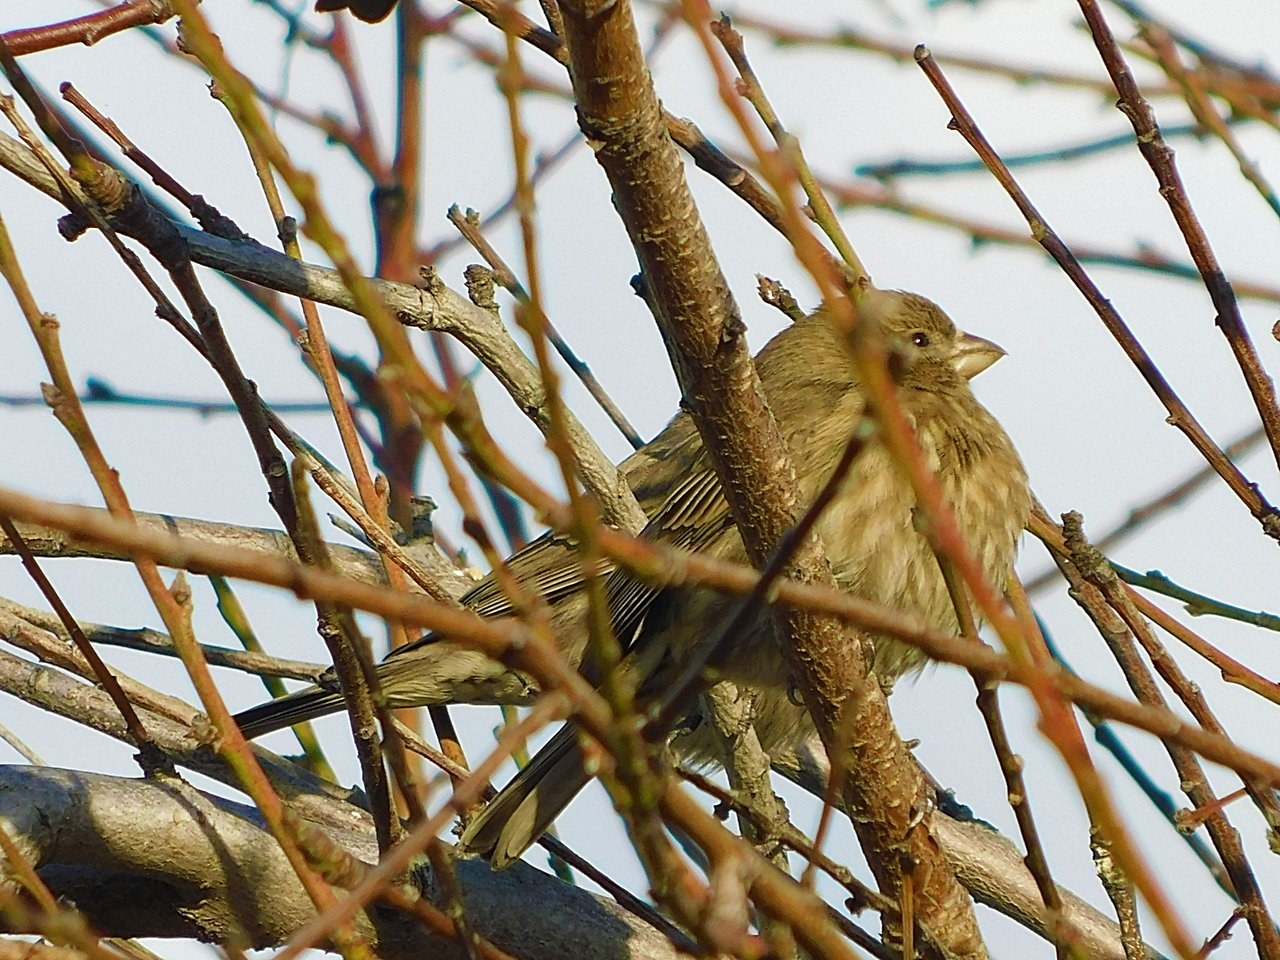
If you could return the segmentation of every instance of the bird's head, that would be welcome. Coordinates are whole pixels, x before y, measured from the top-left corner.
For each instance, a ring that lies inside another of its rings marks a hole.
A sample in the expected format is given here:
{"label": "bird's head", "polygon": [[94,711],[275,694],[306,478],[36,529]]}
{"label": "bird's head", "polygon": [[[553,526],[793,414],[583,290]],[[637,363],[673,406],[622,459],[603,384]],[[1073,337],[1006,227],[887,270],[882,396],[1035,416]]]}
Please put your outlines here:
{"label": "bird's head", "polygon": [[904,359],[903,386],[941,386],[958,378],[967,381],[988,368],[1006,354],[1003,349],[991,341],[960,330],[939,306],[923,296],[902,291],[873,291],[868,293],[861,307],[864,317],[879,323],[883,332]]}

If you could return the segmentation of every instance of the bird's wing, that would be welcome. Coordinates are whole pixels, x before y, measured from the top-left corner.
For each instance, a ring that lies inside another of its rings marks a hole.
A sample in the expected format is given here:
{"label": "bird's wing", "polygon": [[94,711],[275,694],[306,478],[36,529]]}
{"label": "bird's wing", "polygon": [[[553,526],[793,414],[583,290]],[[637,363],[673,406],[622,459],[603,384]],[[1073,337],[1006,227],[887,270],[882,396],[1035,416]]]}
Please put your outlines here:
{"label": "bird's wing", "polygon": [[[576,543],[572,538],[549,532],[530,543],[507,561],[507,569],[528,591],[552,605],[579,588],[581,580],[581,562]],[[490,574],[462,598],[461,602],[470,609],[486,618],[506,616],[514,612],[511,602],[495,577]],[[601,564],[600,575],[608,574],[613,568],[613,564],[606,561]]]}
{"label": "bird's wing", "polygon": [[[733,524],[718,478],[702,461],[675,486],[641,533],[641,538],[689,551],[699,550],[711,543]],[[662,591],[662,587],[646,584],[619,567],[608,574],[605,587],[614,632],[624,650],[630,649],[641,629],[654,601]]]}
{"label": "bird's wing", "polygon": [[[707,465],[703,456],[673,487],[651,516],[640,537],[694,552],[706,546],[733,523],[715,473]],[[580,589],[582,576],[581,560],[574,539],[548,531],[507,561],[510,572],[528,589],[552,605]],[[642,583],[607,559],[599,561],[598,574],[605,577],[605,588],[615,634],[625,650],[630,648],[662,587]],[[514,609],[495,577],[489,575],[460,600],[466,607],[487,618],[513,615]],[[397,658],[437,638],[430,634],[394,650],[387,659]]]}
{"label": "bird's wing", "polygon": [[[527,545],[506,561],[507,569],[528,591],[552,605],[579,589],[581,582],[581,561],[574,539],[549,531]],[[509,598],[495,577],[490,574],[463,596],[458,602],[483,617],[494,618],[513,615],[515,611]],[[386,659],[395,659],[440,639],[437,634],[428,633],[391,651]],[[601,560],[598,570],[600,575],[606,576],[614,570],[614,563]]]}

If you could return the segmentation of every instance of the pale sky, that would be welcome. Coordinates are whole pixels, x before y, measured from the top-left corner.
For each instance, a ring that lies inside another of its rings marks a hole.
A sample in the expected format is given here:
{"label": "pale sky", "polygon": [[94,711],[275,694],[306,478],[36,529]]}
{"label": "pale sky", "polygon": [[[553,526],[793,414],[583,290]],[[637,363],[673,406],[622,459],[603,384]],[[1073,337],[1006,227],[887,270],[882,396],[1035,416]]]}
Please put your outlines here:
{"label": "pale sky", "polygon": [[[1035,251],[972,246],[966,236],[887,213],[855,211],[842,219],[877,284],[914,290],[937,300],[963,328],[999,342],[1010,355],[976,382],[976,391],[1012,435],[1051,514],[1078,508],[1095,536],[1201,463],[1067,278]],[[547,312],[646,437],[676,410],[677,391],[651,318],[627,286],[636,264],[590,152],[580,148],[541,187],[538,200]],[[151,303],[94,233],[69,246],[55,232],[58,207],[8,176],[0,177],[0,207],[42,309],[57,314],[69,364],[79,382],[94,376],[122,391],[222,400],[217,377],[153,316]],[[189,189],[202,194],[264,243],[274,234],[242,145],[199,71],[175,62],[139,34],[28,57],[23,64],[48,92],[69,79]],[[919,68],[845,50],[776,49],[750,31],[747,50],[778,111],[820,173],[848,181],[855,166],[900,158],[969,159],[969,152]],[[90,418],[136,509],[276,527],[252,453],[235,418],[93,406]],[[922,0],[801,1],[729,7],[821,30],[843,21],[893,41],[1106,77],[1072,3],[947,3],[931,11]],[[1256,425],[1256,415],[1201,285],[1113,268],[1088,268],[1202,424],[1222,445]],[[511,180],[506,118],[487,73],[445,38],[429,47],[423,241],[450,236],[445,212],[452,203],[486,212],[507,197]],[[1249,609],[1276,609],[1277,550],[1235,499],[1219,484],[1117,548],[1113,558]],[[1185,260],[1178,233],[1137,150],[1122,149],[1069,165],[1047,164],[1015,172],[1061,237],[1129,253],[1146,246]],[[892,703],[903,737],[920,739],[920,759],[983,818],[1016,835],[967,675],[944,666],[895,692]],[[1130,131],[1108,96],[1010,82],[952,68],[947,73],[987,136],[1002,153],[1047,149]],[[1181,138],[1173,146],[1193,203],[1228,274],[1274,283],[1280,225],[1218,141]],[[688,177],[757,346],[781,324],[754,296],[756,272],[783,280],[808,305],[814,298],[786,244],[719,185],[690,166]],[[1056,879],[1109,912],[1090,863],[1082,805],[1059,760],[1035,730],[1033,710],[1012,691],[1004,702]],[[311,107],[349,112],[333,73],[302,49],[282,63],[278,21],[257,4],[205,4],[234,61],[258,81]],[[75,448],[44,408],[0,409],[0,484],[62,501],[101,503]],[[1213,934],[1231,905],[1109,758],[1096,758],[1140,842],[1198,937]],[[242,362],[269,402],[321,399],[288,338],[223,283],[208,283]],[[1236,59],[1279,67],[1280,17],[1270,2],[1151,2],[1152,10]],[[159,625],[129,565],[53,560],[44,565],[77,617],[126,626]],[[278,125],[365,264],[369,265],[368,184],[344,155],[285,118]],[[654,70],[663,104],[727,148],[739,143],[694,41],[682,34],[664,44]],[[0,720],[55,764],[131,775],[130,750],[5,699]],[[1230,733],[1244,745],[1275,756],[1275,710],[1170,643],[1182,667],[1201,684]],[[1018,230],[1024,223],[989,174],[902,179],[905,197]],[[323,659],[310,606],[277,592],[242,584],[239,591],[263,640],[282,656]],[[1059,587],[1036,596],[1037,609],[1077,671],[1118,691],[1124,684],[1099,638]],[[644,880],[600,789],[592,787],[558,824],[564,840],[587,851],[616,836],[616,850],[598,859],[641,892]],[[0,394],[35,396],[47,373],[9,294],[0,294]],[[551,485],[556,472],[532,429],[494,383],[478,379],[485,416],[496,434],[513,438],[527,468]],[[1268,677],[1280,671],[1276,638],[1235,622],[1201,618],[1192,627]],[[384,132],[389,117],[391,24],[353,28]],[[1280,895],[1280,872],[1255,811],[1244,802],[1230,808],[1273,905]],[[526,118],[538,149],[556,149],[574,129],[572,110],[554,97],[529,97]],[[995,956],[1048,957],[1051,947],[983,909],[979,914]],[[86,13],[94,4],[53,0],[0,6],[0,31]],[[108,660],[165,690],[191,695],[177,663],[111,650]],[[1270,332],[1280,305],[1245,300],[1241,307],[1264,364],[1275,370],[1280,354]],[[1274,180],[1280,177],[1276,133],[1253,123],[1236,128],[1245,152]],[[370,356],[371,340],[356,317],[322,310],[334,345]],[[199,637],[209,644],[235,643],[215,612],[207,584],[194,577]],[[612,456],[626,455],[626,443],[576,388],[570,401]],[[1170,792],[1178,788],[1163,751],[1151,738],[1126,732],[1125,739]],[[471,755],[482,753],[497,711],[456,709]],[[289,423],[338,462],[341,452],[324,416],[289,416]],[[0,559],[0,596],[43,605],[15,561]],[[1280,498],[1274,458],[1256,451],[1241,466],[1273,502]],[[424,468],[419,488],[442,505],[436,521],[456,537],[456,516],[437,471]],[[220,672],[224,692],[235,708],[263,699],[255,678]],[[321,725],[347,783],[357,777],[340,718]],[[798,827],[812,829],[818,806],[784,789]],[[507,223],[490,237],[513,265],[520,262],[515,232]],[[846,823],[832,836],[832,853],[862,863]],[[454,290],[473,255],[453,255],[437,266]],[[1155,102],[1162,125],[1186,123],[1186,107],[1167,98]],[[1037,543],[1024,543],[1021,570],[1031,576],[1048,564]],[[1253,955],[1244,926],[1215,957]],[[558,81],[553,65],[529,49],[525,66]],[[465,32],[494,46],[497,34],[474,17]],[[1109,6],[1106,15],[1123,40],[1133,29]],[[1209,769],[1223,793],[1239,785],[1220,769]],[[1143,932],[1164,943],[1149,918]],[[266,741],[287,751],[287,736]]]}

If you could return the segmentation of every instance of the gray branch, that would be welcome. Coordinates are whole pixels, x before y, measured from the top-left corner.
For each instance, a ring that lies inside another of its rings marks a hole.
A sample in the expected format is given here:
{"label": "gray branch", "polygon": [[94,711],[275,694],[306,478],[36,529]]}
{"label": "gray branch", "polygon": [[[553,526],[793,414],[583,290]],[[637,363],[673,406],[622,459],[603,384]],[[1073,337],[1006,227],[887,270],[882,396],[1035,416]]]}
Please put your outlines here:
{"label": "gray branch", "polygon": [[[296,560],[296,553],[288,536],[282,531],[136,511],[133,516],[143,529],[158,529],[198,540]],[[16,523],[18,529],[34,556],[48,558],[82,558],[132,560],[127,553],[96,545],[78,542],[63,532],[31,523]],[[335,572],[363,582],[385,583],[385,576],[380,559],[370,551],[339,544],[328,544]],[[446,589],[455,594],[463,593],[472,583],[464,572],[454,567],[430,545],[416,550],[411,545],[404,548]],[[0,533],[0,554],[10,555],[16,552],[7,537]]]}
{"label": "gray branch", "polygon": [[[405,325],[450,334],[470,350],[504,387],[520,409],[544,434],[550,424],[547,399],[537,370],[494,313],[477,306],[432,276],[421,287],[383,280],[371,281],[388,309]],[[335,270],[303,263],[252,240],[226,240],[177,222],[174,226],[187,245],[194,262],[276,291],[356,313],[355,301]],[[624,479],[578,419],[569,412],[567,425],[569,438],[582,482],[598,498],[606,521],[632,533],[642,528],[646,519]],[[0,166],[54,199],[60,199],[61,190],[30,150],[16,139],[0,133]]]}
{"label": "gray branch", "polygon": [[[264,831],[253,809],[207,795],[180,781],[144,781],[34,767],[0,768],[0,824],[59,897],[72,901],[98,930],[117,936],[193,937],[208,942],[248,942],[258,948],[280,945],[315,912],[278,846]],[[673,960],[678,954],[665,937],[606,898],[594,896],[523,864],[495,874],[482,862],[461,861],[456,864],[470,926],[499,946],[534,960],[586,955],[621,960]],[[384,960],[417,960],[425,956],[449,958],[466,956],[457,943],[433,934],[405,915],[379,908],[359,915],[356,925]],[[372,831],[327,822],[322,826],[351,854],[369,862],[377,857]],[[414,878],[423,895],[440,906],[444,901],[434,877],[424,866]],[[536,904],[538,909],[512,909],[515,904]]]}
{"label": "gray branch", "polygon": [[[934,810],[930,829],[959,880],[977,901],[1009,917],[1038,934],[1047,937],[1043,903],[1039,891],[1016,846],[1000,832],[980,822],[963,822]],[[1064,913],[1083,955],[1096,960],[1126,960],[1119,925],[1073,892],[1059,886]],[[786,756],[774,756],[774,770],[816,796],[824,796],[829,764],[821,743],[815,738],[805,749]],[[1147,946],[1148,958],[1161,958],[1160,953]]]}
{"label": "gray branch", "polygon": [[[326,669],[325,665],[274,657],[266,654],[201,644],[201,650],[210,665],[226,667],[265,676],[281,677],[316,682]],[[148,628],[126,628],[83,621],[77,621],[79,628],[92,643],[112,646],[175,657],[177,653],[170,637],[164,632]],[[13,643],[17,633],[27,627],[47,633],[68,646],[71,638],[59,618],[50,612],[25,606],[0,597],[0,634]],[[23,648],[38,653],[29,643],[18,643]]]}

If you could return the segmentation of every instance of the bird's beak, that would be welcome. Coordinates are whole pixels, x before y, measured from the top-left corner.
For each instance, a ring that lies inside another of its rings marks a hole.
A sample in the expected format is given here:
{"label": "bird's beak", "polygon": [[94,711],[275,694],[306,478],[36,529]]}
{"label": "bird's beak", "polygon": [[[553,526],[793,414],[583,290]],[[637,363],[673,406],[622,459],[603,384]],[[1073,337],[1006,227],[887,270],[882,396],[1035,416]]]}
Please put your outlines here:
{"label": "bird's beak", "polygon": [[990,340],[964,332],[958,339],[956,350],[952,358],[952,362],[959,373],[966,379],[971,379],[984,371],[1006,354],[1005,350]]}

